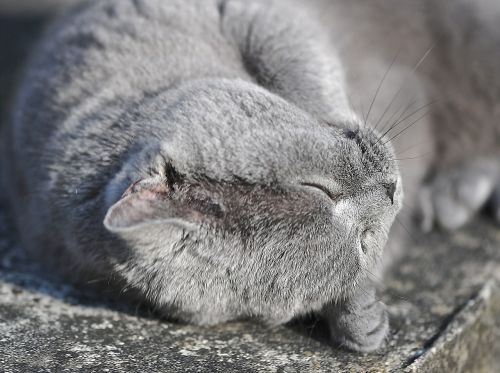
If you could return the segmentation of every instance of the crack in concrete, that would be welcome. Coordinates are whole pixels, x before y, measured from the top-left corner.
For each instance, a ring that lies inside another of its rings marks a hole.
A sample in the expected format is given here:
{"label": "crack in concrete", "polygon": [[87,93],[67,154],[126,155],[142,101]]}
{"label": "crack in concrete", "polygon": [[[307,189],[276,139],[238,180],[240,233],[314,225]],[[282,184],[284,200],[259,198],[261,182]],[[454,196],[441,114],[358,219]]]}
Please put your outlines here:
{"label": "crack in concrete", "polygon": [[422,358],[434,345],[440,337],[446,333],[450,324],[455,320],[456,316],[460,314],[472,301],[474,301],[480,297],[480,291],[476,291],[470,296],[462,303],[453,309],[442,321],[438,327],[438,330],[424,343],[422,347],[408,358],[406,360],[401,367],[404,369],[411,367],[417,360]]}

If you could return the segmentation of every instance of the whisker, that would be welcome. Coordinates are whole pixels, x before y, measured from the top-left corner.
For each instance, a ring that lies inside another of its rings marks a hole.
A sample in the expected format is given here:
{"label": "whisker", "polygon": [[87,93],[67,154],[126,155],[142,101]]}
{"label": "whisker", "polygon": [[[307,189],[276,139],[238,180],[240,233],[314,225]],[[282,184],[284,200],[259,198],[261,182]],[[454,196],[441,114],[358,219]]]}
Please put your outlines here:
{"label": "whisker", "polygon": [[407,82],[410,76],[414,74],[425,60],[430,53],[433,49],[435,45],[435,43],[433,43],[427,50],[422,57],[413,68],[408,76],[405,78],[396,92],[393,96],[385,111],[384,112],[377,122],[376,127],[380,121],[382,121],[383,118],[389,109],[393,104]]}
{"label": "whisker", "polygon": [[415,104],[417,103],[417,100],[411,100],[404,108],[401,112],[401,109],[394,112],[387,120],[386,124],[383,125],[379,132],[382,132],[390,124],[395,123],[392,121],[397,114],[399,114],[399,115],[396,120],[397,121],[401,119],[403,115],[405,115],[408,110]]}
{"label": "whisker", "polygon": [[[416,100],[412,100],[400,113],[399,111],[394,112],[388,120],[386,124],[381,128],[379,132],[381,133],[386,129],[388,125],[392,126],[392,124],[401,120],[401,119],[407,112],[416,102]],[[382,133],[384,134],[378,136],[377,144],[380,143],[386,134],[386,132]],[[397,118],[394,122],[391,122],[392,118],[399,112],[399,114]]]}
{"label": "whisker", "polygon": [[409,229],[402,223],[400,219],[396,216],[396,220],[402,227],[406,232],[410,238],[414,241],[414,243],[418,244],[418,240],[411,234]]}
{"label": "whisker", "polygon": [[434,151],[431,151],[426,153],[417,155],[412,157],[400,158],[395,158],[392,160],[397,161],[403,162],[401,161],[415,160],[419,160],[429,155],[433,155],[435,154]]}
{"label": "whisker", "polygon": [[382,137],[386,136],[391,130],[397,127],[397,126],[413,116],[422,110],[436,103],[437,101],[438,100],[434,100],[430,102],[429,102],[424,105],[421,106],[408,115],[392,124],[388,130],[382,135]]}
{"label": "whisker", "polygon": [[421,141],[423,142],[420,142],[409,147],[408,147],[404,150],[400,152],[396,152],[399,154],[397,155],[402,155],[407,152],[426,143],[428,143],[425,141]]}
{"label": "whisker", "polygon": [[399,55],[401,51],[401,49],[400,49],[393,58],[389,66],[385,72],[376,90],[373,98],[370,105],[366,116],[365,125],[368,122],[370,114],[376,99],[385,80],[393,66]]}
{"label": "whisker", "polygon": [[376,275],[372,272],[367,269],[368,268],[364,267],[360,264],[362,270],[366,272],[367,274],[372,276],[373,282],[374,282],[378,285],[379,285],[383,288],[385,288],[385,284],[383,283],[382,279],[381,279]]}
{"label": "whisker", "polygon": [[[386,293],[391,297],[394,297],[406,303],[413,304],[409,299],[402,296],[396,294],[384,285],[382,290],[380,290]],[[361,284],[356,284],[356,288],[363,293],[368,296],[371,296],[370,292],[364,288],[363,288]],[[380,297],[375,297],[373,302],[379,302],[383,303],[383,299]]]}
{"label": "whisker", "polygon": [[[416,209],[416,208],[410,205],[406,202],[402,201],[402,204],[406,207],[410,209],[411,211],[415,211]],[[404,211],[403,209],[401,212]],[[411,212],[406,212],[409,213]]]}
{"label": "whisker", "polygon": [[429,114],[429,112],[425,112],[424,114],[419,117],[414,121],[400,131],[389,139],[389,140],[384,143],[384,146],[388,142],[392,141],[407,130],[417,123]]}
{"label": "whisker", "polygon": [[364,114],[362,113],[364,113],[364,109],[363,102],[360,102],[359,107],[360,105],[362,115],[363,117],[363,122],[366,127],[366,118]]}
{"label": "whisker", "polygon": [[433,150],[432,150],[422,154],[417,154],[413,156],[410,156],[402,158],[388,158],[389,161],[396,161],[400,162],[408,160],[417,160],[422,159],[427,156],[431,155],[435,155],[435,151]]}

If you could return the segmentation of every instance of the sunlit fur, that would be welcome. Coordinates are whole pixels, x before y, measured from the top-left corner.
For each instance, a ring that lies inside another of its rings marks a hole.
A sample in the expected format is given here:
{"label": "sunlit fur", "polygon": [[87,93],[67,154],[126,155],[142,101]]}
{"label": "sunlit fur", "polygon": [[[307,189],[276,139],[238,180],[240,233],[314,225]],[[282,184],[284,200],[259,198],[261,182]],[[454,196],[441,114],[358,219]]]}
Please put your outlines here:
{"label": "sunlit fur", "polygon": [[[342,72],[335,53],[314,34],[315,29],[304,21],[290,23],[287,9],[258,2],[227,1],[104,0],[75,10],[50,29],[27,73],[19,93],[12,132],[12,165],[17,171],[11,180],[11,196],[15,203],[19,225],[25,244],[48,260],[64,263],[62,270],[89,280],[104,278],[144,298],[169,317],[204,324],[254,316],[270,323],[280,323],[351,297],[379,265],[388,232],[401,203],[401,182],[392,149],[386,145],[352,113],[344,93]],[[393,201],[387,194],[387,184],[397,186]]]}
{"label": "sunlit fur", "polygon": [[[369,351],[379,347],[388,331],[386,307],[376,299],[370,274],[378,274],[389,231],[402,204],[403,182],[391,140],[405,131],[396,115],[384,117],[375,107],[384,102],[383,94],[358,84],[351,74],[344,83],[344,66],[352,74],[353,66],[375,66],[374,62],[351,53],[339,40],[343,33],[308,20],[301,6],[282,1],[202,0],[103,0],[79,5],[48,31],[28,68],[19,91],[8,142],[9,192],[24,245],[76,281],[95,281],[145,300],[167,317],[205,325],[252,316],[269,323],[282,323],[300,315],[316,311],[328,319],[334,341],[354,350]],[[359,91],[369,91],[369,109],[364,118],[355,115],[347,97]],[[440,204],[432,200],[439,190],[430,180],[427,221],[449,222],[449,212],[440,219]],[[423,163],[416,179],[402,177],[414,190],[439,167]],[[383,64],[389,80],[400,67]],[[337,15],[320,1],[315,1],[323,14]],[[381,77],[368,70],[371,79],[382,85]],[[428,68],[426,77],[435,77],[436,71]],[[349,2],[332,2],[341,8]],[[414,109],[410,105],[398,118]],[[442,144],[438,134],[432,144]]]}

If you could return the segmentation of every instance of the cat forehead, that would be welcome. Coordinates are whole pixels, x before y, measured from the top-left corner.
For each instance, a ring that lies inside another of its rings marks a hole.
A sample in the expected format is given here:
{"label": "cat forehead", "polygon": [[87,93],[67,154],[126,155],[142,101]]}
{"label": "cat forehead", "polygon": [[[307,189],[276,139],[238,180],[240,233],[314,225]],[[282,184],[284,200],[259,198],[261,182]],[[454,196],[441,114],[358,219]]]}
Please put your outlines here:
{"label": "cat forehead", "polygon": [[239,133],[234,136],[229,132],[219,136],[201,136],[185,133],[162,143],[161,152],[164,159],[168,159],[176,169],[187,175],[203,175],[213,179],[230,180],[237,177],[250,181],[311,181],[320,179],[335,181],[344,185],[358,185],[362,183],[383,182],[391,175],[397,173],[397,168],[386,150],[377,148],[367,139],[361,144],[340,134],[310,129],[295,128],[283,132],[270,129],[257,132]]}
{"label": "cat forehead", "polygon": [[156,121],[161,133],[161,152],[164,157],[171,160],[181,171],[203,173],[216,178],[229,178],[235,175],[249,179],[274,178],[295,178],[310,175],[346,177],[353,179],[367,177],[376,170],[383,171],[381,164],[388,161],[388,152],[382,144],[375,144],[374,135],[369,131],[351,131],[342,126],[323,122],[277,96],[245,82],[217,81],[189,85],[166,97],[150,109],[149,121]]}

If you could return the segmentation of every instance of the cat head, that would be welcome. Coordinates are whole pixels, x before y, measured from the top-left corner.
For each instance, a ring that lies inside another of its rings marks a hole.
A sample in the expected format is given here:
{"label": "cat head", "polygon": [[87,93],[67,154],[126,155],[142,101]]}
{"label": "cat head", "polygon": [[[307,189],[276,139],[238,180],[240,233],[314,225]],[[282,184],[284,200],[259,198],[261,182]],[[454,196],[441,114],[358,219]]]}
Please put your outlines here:
{"label": "cat head", "polygon": [[110,206],[104,221],[106,228],[125,242],[132,253],[134,265],[122,269],[125,277],[153,299],[155,304],[182,309],[185,317],[202,323],[244,314],[280,321],[301,313],[317,309],[328,301],[346,297],[379,263],[390,227],[401,205],[402,185],[392,149],[371,130],[363,127],[355,119],[348,123],[327,123],[315,118],[275,95],[252,84],[240,81],[209,80],[195,82],[155,97],[141,106],[132,118],[155,128],[156,142],[143,144],[109,185],[107,197]]}

